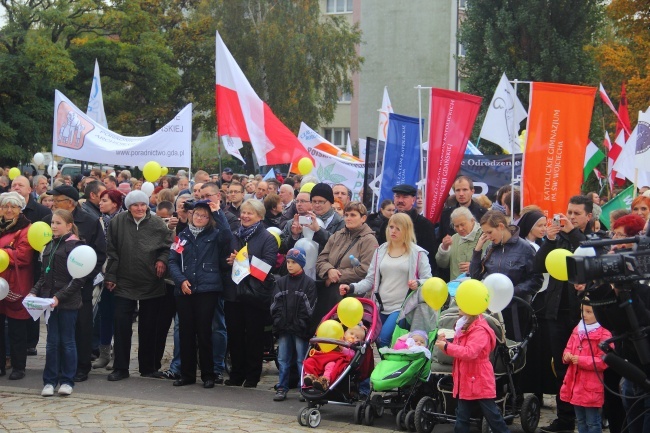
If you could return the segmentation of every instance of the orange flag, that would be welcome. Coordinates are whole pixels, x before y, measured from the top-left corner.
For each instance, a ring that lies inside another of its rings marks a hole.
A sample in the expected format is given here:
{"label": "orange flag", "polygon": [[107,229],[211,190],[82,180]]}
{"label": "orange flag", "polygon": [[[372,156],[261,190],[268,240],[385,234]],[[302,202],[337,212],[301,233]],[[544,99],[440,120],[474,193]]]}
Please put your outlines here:
{"label": "orange flag", "polygon": [[523,164],[523,205],[538,205],[548,217],[558,213],[565,214],[569,198],[581,193],[582,172],[588,137],[596,88],[561,84],[534,82],[531,87],[531,100],[527,130],[528,135]]}

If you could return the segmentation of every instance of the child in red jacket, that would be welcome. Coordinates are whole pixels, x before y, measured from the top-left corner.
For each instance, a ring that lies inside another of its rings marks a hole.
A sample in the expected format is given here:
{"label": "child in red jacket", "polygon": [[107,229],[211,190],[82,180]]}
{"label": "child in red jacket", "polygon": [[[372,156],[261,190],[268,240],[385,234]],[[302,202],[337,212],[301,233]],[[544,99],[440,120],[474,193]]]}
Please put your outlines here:
{"label": "child in red jacket", "polygon": [[601,342],[610,338],[612,334],[597,322],[591,306],[585,297],[582,304],[582,319],[573,331],[569,339],[563,355],[563,362],[569,365],[560,392],[560,400],[571,403],[574,407],[579,433],[597,433],[602,431],[601,418],[599,410],[604,404],[604,389],[602,373],[607,366],[601,358],[603,351],[597,346]]}
{"label": "child in red jacket", "polygon": [[454,433],[466,433],[470,431],[470,417],[473,407],[478,404],[493,433],[505,433],[509,432],[508,428],[499,409],[494,400],[496,396],[496,385],[493,367],[489,359],[489,355],[496,345],[496,335],[481,315],[470,316],[460,311],[460,317],[455,326],[455,335],[452,343],[446,341],[444,333],[440,333],[435,344],[438,349],[455,358],[452,366],[453,388],[453,396],[458,398],[457,414],[454,429]]}

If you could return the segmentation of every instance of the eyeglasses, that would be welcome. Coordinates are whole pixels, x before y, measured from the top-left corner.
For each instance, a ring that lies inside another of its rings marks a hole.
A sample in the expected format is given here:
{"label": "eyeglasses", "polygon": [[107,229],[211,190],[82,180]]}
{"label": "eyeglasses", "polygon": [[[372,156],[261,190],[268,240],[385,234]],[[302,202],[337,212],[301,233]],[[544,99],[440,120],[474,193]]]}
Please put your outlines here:
{"label": "eyeglasses", "polygon": [[294,201],[298,204],[303,204],[310,203],[310,200],[296,200]]}
{"label": "eyeglasses", "polygon": [[326,201],[316,200],[312,200],[311,203],[315,205],[323,205],[328,202]]}
{"label": "eyeglasses", "polygon": [[193,217],[199,219],[208,219],[209,217],[209,215],[205,214],[199,214],[193,213]]}
{"label": "eyeglasses", "polygon": [[613,239],[619,239],[627,237],[625,234],[626,233],[618,233],[613,231],[609,231],[611,232],[608,232],[609,237]]}

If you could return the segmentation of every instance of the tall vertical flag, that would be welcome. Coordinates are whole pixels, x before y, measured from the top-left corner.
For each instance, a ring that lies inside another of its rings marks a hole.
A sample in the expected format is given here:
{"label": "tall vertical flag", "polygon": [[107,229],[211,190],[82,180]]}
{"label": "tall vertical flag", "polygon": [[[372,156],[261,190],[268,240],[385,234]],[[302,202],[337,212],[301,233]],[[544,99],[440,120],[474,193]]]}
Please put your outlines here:
{"label": "tall vertical flag", "polygon": [[350,135],[348,132],[347,136],[346,151],[347,154],[353,155],[352,146]]}
{"label": "tall vertical flag", "polygon": [[599,149],[597,145],[590,141],[587,146],[584,161],[583,175],[583,179],[586,180],[589,175],[598,165],[605,158],[605,154]]}
{"label": "tall vertical flag", "polygon": [[87,116],[94,120],[97,123],[108,129],[107,121],[104,109],[102,90],[100,76],[98,61],[96,59],[93,78],[87,110]]}
{"label": "tall vertical flag", "polygon": [[254,90],[217,32],[216,37],[216,109],[219,134],[223,141],[226,149],[229,153],[243,161],[239,151],[243,146],[242,142],[246,141],[251,143],[256,157],[260,165],[273,165],[290,163],[308,155],[305,149],[293,134],[273,113],[267,104],[258,97]]}
{"label": "tall vertical flag", "polygon": [[580,192],[583,179],[581,171],[575,169],[584,161],[596,88],[561,84],[534,82],[531,86],[531,98],[527,130],[528,138],[524,155],[523,174],[523,206],[537,204],[547,216],[566,211],[566,205],[570,197]]}
{"label": "tall vertical flag", "polygon": [[361,161],[365,161],[366,159],[366,139],[364,138],[359,138],[358,141],[359,141],[358,148],[358,157]]}
{"label": "tall vertical flag", "polygon": [[[643,147],[643,143],[645,139],[641,136],[641,142],[639,142],[639,134],[641,131],[641,120],[632,131],[627,142],[623,142],[624,129],[620,131],[616,141],[619,143],[622,149],[613,167],[619,177],[617,179],[627,179],[639,186],[650,186],[650,172],[646,171],[649,167],[642,163],[647,160],[643,152],[637,154],[637,146],[640,145]],[[642,118],[650,114],[650,109]]]}
{"label": "tall vertical flag", "polygon": [[523,153],[518,138],[520,122],[524,120],[527,116],[526,110],[516,95],[513,87],[504,72],[493,96],[480,133],[480,138],[488,140],[500,146],[508,153]]}
{"label": "tall vertical flag", "polygon": [[470,134],[478,114],[482,98],[464,93],[454,91],[432,88],[431,93],[429,144],[427,164],[425,205],[424,212],[425,217],[434,222],[438,221],[450,189],[462,162]]}
{"label": "tall vertical flag", "polygon": [[639,114],[637,126],[637,134],[635,146],[636,151],[636,155],[634,159],[636,169],[644,171],[650,168],[650,108],[645,112],[639,111]]}
{"label": "tall vertical flag", "polygon": [[389,118],[389,114],[394,112],[387,90],[387,86],[385,85],[382,100],[382,105],[379,111],[378,132],[376,149],[374,163],[374,169],[376,176],[374,180],[367,185],[373,190],[372,204],[372,208],[378,207],[379,203],[378,198],[380,194],[380,184],[383,171],[383,166],[378,166],[381,157],[383,162],[384,161],[386,141],[388,130]]}
{"label": "tall vertical flag", "polygon": [[[630,130],[629,115],[626,123],[624,123],[619,115],[619,113],[614,106],[611,100],[607,94],[601,82],[600,84],[599,91],[600,98],[617,117],[617,123],[620,122],[622,127],[626,130],[627,134],[629,135],[631,131]],[[626,104],[627,106],[627,101]]]}
{"label": "tall vertical flag", "polygon": [[378,133],[377,140],[385,142],[387,137],[389,118],[389,114],[394,112],[390,100],[387,89],[386,85],[384,89],[381,108],[379,112],[379,116]]}
{"label": "tall vertical flag", "polygon": [[[629,117],[628,102],[626,92],[625,82],[622,83],[621,94],[619,104],[615,137],[616,137],[608,156],[615,165],[623,149],[623,143],[627,142],[631,134],[631,126]],[[617,173],[616,168],[611,172],[612,181],[621,186],[624,182],[625,176]],[[619,134],[623,131],[622,140],[618,140]]]}

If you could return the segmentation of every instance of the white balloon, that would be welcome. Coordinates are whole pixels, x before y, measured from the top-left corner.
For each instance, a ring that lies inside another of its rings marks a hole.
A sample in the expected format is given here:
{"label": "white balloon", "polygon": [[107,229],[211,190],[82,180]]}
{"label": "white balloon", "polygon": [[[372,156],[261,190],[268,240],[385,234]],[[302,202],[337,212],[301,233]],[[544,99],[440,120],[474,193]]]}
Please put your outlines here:
{"label": "white balloon", "polygon": [[573,255],[576,256],[594,257],[597,255],[595,249],[592,247],[578,247],[575,251]]}
{"label": "white balloon", "polygon": [[81,245],[73,249],[68,256],[67,265],[68,271],[73,278],[83,278],[91,273],[97,263],[97,256],[94,250],[89,245]]}
{"label": "white balloon", "polygon": [[[311,241],[312,240],[314,235],[314,231],[308,226],[304,226],[302,227],[303,231],[303,237]],[[320,228],[321,226],[321,229],[324,225],[323,221],[319,218],[317,218],[317,222]]]}
{"label": "white balloon", "polygon": [[141,187],[141,191],[143,192],[149,197],[151,196],[155,188],[155,186],[150,182],[144,182]]}
{"label": "white balloon", "polygon": [[42,164],[44,162],[44,158],[45,159],[43,154],[39,152],[37,152],[36,154],[35,152],[33,159],[34,163],[38,166]]}
{"label": "white balloon", "polygon": [[4,299],[8,294],[9,292],[9,285],[7,281],[3,278],[0,277],[0,300]]}
{"label": "white balloon", "polygon": [[489,302],[488,307],[491,312],[494,313],[502,311],[511,301],[514,294],[514,287],[512,282],[506,275],[499,273],[493,273],[486,277],[483,282],[488,289],[489,297]]}
{"label": "white balloon", "polygon": [[300,247],[305,251],[306,255],[306,262],[305,269],[315,268],[316,262],[318,255],[318,244],[314,241],[303,238],[298,240],[295,244],[296,247]]}
{"label": "white balloon", "polygon": [[279,236],[283,235],[282,234],[282,230],[276,227],[270,227],[266,230]]}
{"label": "white balloon", "polygon": [[58,172],[58,167],[56,162],[54,161],[53,161],[48,165],[47,170],[48,174],[52,177],[56,176]]}

